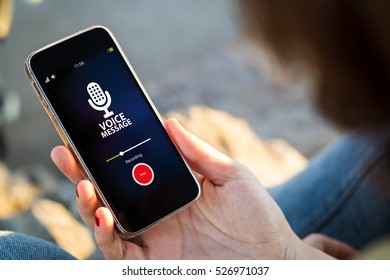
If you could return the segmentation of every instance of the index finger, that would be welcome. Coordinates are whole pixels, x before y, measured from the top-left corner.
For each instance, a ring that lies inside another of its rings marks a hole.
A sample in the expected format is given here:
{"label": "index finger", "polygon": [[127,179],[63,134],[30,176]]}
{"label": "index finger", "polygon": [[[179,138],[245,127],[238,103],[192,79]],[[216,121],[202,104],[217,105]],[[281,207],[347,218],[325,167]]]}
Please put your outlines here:
{"label": "index finger", "polygon": [[81,172],[76,160],[71,152],[67,147],[63,146],[57,146],[52,149],[50,156],[51,155],[52,160],[62,173],[71,181],[76,184],[78,182],[83,179],[84,179],[84,177]]}

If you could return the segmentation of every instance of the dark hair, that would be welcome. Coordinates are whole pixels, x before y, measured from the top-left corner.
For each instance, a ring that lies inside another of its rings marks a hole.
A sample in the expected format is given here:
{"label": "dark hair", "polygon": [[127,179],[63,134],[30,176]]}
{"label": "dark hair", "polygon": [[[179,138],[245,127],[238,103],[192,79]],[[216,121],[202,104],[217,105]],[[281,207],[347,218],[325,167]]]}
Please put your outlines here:
{"label": "dark hair", "polygon": [[390,123],[390,1],[383,0],[239,0],[246,32],[253,38],[266,45],[281,61],[303,66],[314,74],[315,78],[316,103],[321,111],[332,120],[343,127],[352,128],[362,124],[373,123]]}

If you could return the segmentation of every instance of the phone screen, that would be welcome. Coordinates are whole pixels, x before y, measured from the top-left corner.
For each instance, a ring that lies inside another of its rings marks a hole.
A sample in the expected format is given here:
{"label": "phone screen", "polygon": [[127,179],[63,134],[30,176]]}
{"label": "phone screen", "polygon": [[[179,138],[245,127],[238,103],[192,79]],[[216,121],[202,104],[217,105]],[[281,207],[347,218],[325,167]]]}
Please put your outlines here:
{"label": "phone screen", "polygon": [[[59,52],[75,51],[76,47],[85,48],[73,57],[67,53],[68,59],[61,59],[58,64],[43,63],[47,69],[40,68],[38,81],[59,121],[92,179],[98,187],[121,225],[127,232],[136,232],[146,227],[197,198],[199,194],[199,186],[172,142],[115,42],[105,30],[99,29],[94,40],[104,35],[104,39],[98,39],[100,45],[88,49],[88,37],[78,39],[76,46],[67,40],[69,46],[47,51],[46,60],[51,56],[59,55]],[[31,68],[40,67],[38,54],[31,59]]]}

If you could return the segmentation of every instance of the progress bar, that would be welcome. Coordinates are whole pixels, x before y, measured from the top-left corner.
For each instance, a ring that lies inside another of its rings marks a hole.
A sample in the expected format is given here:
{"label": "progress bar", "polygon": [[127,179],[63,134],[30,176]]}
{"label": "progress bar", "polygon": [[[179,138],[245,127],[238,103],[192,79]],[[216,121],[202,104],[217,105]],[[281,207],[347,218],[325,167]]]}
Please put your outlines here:
{"label": "progress bar", "polygon": [[120,156],[122,156],[126,153],[137,147],[138,147],[143,144],[151,140],[151,138],[149,138],[139,143],[124,151],[120,151],[119,154],[116,155],[106,160],[106,164],[107,163],[116,158]]}

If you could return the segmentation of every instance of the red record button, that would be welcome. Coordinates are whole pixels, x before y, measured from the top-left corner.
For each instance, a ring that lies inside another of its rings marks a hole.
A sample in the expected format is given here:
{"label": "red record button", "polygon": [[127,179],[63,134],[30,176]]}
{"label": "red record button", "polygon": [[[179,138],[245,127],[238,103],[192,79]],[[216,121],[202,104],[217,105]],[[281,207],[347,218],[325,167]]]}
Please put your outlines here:
{"label": "red record button", "polygon": [[142,186],[146,186],[152,183],[152,182],[154,178],[154,173],[152,168],[148,165],[144,163],[138,163],[133,167],[132,174],[133,178],[135,181],[137,183]]}

